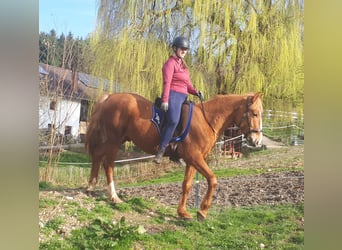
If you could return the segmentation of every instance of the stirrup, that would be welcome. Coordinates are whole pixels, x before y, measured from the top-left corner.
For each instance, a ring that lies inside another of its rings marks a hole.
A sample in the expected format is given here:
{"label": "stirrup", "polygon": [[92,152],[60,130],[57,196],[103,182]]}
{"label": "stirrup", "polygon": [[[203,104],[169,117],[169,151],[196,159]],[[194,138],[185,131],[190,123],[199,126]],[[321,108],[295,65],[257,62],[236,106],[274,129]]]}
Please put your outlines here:
{"label": "stirrup", "polygon": [[160,164],[165,151],[165,149],[160,149],[157,154],[154,160],[152,161],[155,163]]}
{"label": "stirrup", "polygon": [[177,162],[179,164],[184,167],[186,167],[187,164],[185,162],[181,157]]}
{"label": "stirrup", "polygon": [[157,164],[160,164],[162,159],[162,156],[158,157],[157,155],[154,160],[153,158],[153,162]]}

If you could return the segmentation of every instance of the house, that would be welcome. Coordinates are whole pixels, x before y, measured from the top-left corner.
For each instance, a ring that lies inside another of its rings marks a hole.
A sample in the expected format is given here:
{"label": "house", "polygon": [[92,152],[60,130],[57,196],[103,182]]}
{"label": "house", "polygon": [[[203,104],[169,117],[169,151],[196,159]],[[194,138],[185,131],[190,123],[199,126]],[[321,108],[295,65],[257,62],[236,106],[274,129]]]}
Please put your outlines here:
{"label": "house", "polygon": [[107,80],[102,79],[80,72],[74,72],[70,70],[41,63],[39,65],[40,94],[39,101],[39,119],[40,145],[47,145],[63,143],[69,143],[82,142],[86,131],[86,127],[88,118],[89,108],[93,100],[95,100],[99,94],[99,91],[104,92],[116,92],[120,91],[118,84],[112,84]]}

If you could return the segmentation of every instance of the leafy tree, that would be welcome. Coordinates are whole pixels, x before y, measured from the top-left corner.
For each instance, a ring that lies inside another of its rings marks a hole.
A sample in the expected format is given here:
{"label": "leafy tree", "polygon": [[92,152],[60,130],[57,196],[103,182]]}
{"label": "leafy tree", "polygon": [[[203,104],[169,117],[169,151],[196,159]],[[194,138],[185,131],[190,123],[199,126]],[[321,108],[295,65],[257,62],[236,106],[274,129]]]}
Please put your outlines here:
{"label": "leafy tree", "polygon": [[91,73],[93,57],[91,53],[90,46],[90,42],[89,38],[85,40],[79,38],[75,38],[70,31],[66,37],[63,33],[58,37],[55,30],[51,30],[50,33],[41,32],[39,35],[39,62],[47,64],[72,70],[79,71],[87,73]]}
{"label": "leafy tree", "polygon": [[39,46],[40,50],[39,61],[48,64],[56,66],[60,66],[61,57],[59,53],[59,48],[58,50],[59,45],[56,33],[54,29],[52,29],[49,34],[42,32],[40,33],[39,40]]}
{"label": "leafy tree", "polygon": [[190,67],[192,80],[197,87],[203,89],[210,95],[218,93],[241,93],[253,91],[262,91],[266,96],[274,98],[283,98],[293,101],[302,101],[304,84],[303,77],[303,32],[304,28],[303,19],[303,0],[230,0],[226,1],[206,0],[191,1],[167,0],[158,1],[152,0],[133,0],[129,1],[113,0],[100,0],[98,7],[98,20],[96,36],[91,40],[95,55],[93,73],[124,84],[127,88],[140,93],[152,99],[157,93],[153,89],[161,90],[161,70],[162,64],[172,52],[168,49],[173,38],[178,35],[184,35],[190,38],[191,48],[187,61]]}

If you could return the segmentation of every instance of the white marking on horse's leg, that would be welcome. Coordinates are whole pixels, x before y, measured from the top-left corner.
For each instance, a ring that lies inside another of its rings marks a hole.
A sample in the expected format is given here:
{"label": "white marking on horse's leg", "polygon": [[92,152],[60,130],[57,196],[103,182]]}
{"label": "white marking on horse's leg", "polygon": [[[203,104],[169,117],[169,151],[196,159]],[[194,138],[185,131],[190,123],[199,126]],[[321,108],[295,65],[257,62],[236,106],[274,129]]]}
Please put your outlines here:
{"label": "white marking on horse's leg", "polygon": [[115,203],[121,203],[122,201],[118,196],[115,189],[114,181],[112,181],[108,186],[108,191],[109,199]]}

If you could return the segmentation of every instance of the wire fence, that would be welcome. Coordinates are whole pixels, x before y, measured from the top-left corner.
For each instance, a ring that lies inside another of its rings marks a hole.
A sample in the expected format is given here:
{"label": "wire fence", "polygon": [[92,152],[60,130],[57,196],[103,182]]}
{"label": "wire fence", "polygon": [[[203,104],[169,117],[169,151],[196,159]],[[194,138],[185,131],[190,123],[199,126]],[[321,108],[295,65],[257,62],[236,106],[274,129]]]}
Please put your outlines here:
{"label": "wire fence", "polygon": [[304,114],[296,112],[287,112],[281,111],[265,110],[263,114],[263,134],[273,140],[281,142],[287,145],[300,145],[304,144]]}
{"label": "wire fence", "polygon": [[[299,145],[304,144],[304,115],[293,112],[283,112],[266,110],[263,115],[263,133],[268,137],[288,145]],[[154,157],[154,155],[142,155],[144,156],[117,160],[115,162],[117,167],[114,168],[114,175],[116,180],[126,180],[135,181],[155,177],[162,172],[166,172],[170,169],[174,168],[175,163],[162,164],[163,166],[152,164],[148,160]],[[53,179],[54,184],[62,184],[68,186],[86,186],[89,179],[91,162],[64,162],[60,161],[56,164],[62,167],[58,167],[54,170]],[[218,162],[217,159],[221,157],[223,152],[232,148],[237,152],[241,151],[241,147],[246,140],[237,127],[232,127],[228,136],[223,135],[217,143],[209,157],[214,162]],[[105,185],[105,179],[104,175],[99,175],[99,185]],[[40,181],[43,181],[45,168],[40,166]],[[39,162],[41,166],[48,163],[42,160]]]}

